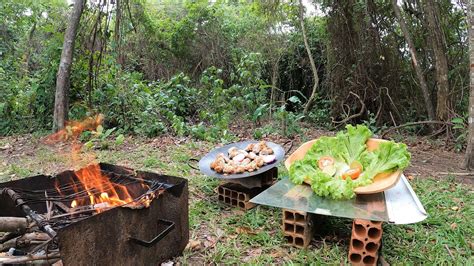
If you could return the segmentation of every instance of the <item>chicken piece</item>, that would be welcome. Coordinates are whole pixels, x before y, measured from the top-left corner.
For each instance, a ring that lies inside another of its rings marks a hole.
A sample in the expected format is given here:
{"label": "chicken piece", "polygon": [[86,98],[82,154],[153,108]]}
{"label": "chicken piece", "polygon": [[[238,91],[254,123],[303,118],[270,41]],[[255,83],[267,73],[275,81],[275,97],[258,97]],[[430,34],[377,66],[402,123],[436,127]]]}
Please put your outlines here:
{"label": "chicken piece", "polygon": [[239,150],[235,147],[231,147],[228,151],[228,153],[231,160],[234,156],[235,156],[239,154]]}
{"label": "chicken piece", "polygon": [[242,166],[237,166],[235,169],[235,173],[240,174],[240,173],[244,173],[245,171],[245,167],[241,165]]}
{"label": "chicken piece", "polygon": [[251,159],[249,158],[245,158],[241,163],[242,166],[244,166],[250,163],[251,161]]}
{"label": "chicken piece", "polygon": [[265,162],[262,156],[257,156],[254,161],[258,168],[262,167],[265,163]]}
{"label": "chicken piece", "polygon": [[255,143],[250,143],[250,145],[249,143],[245,149],[245,151],[249,152],[252,151],[252,150],[255,145]]}
{"label": "chicken piece", "polygon": [[223,170],[224,174],[234,174],[234,173],[236,169],[236,167],[228,164],[224,166]]}
{"label": "chicken piece", "polygon": [[267,147],[265,141],[262,141],[254,145],[253,149],[251,150],[256,154],[257,154],[263,149]]}
{"label": "chicken piece", "polygon": [[224,168],[226,165],[225,163],[221,163],[221,164],[216,165],[214,169],[217,173],[223,173]]}
{"label": "chicken piece", "polygon": [[254,160],[257,156],[255,153],[251,152],[250,151],[247,155],[247,159],[248,158],[252,160]]}
{"label": "chicken piece", "polygon": [[214,170],[220,165],[223,164],[225,164],[225,155],[222,153],[221,153],[217,155],[215,160],[212,163],[211,161],[210,168]]}
{"label": "chicken piece", "polygon": [[269,147],[267,146],[261,150],[259,154],[262,155],[270,155],[274,153],[274,151]]}
{"label": "chicken piece", "polygon": [[253,161],[251,162],[245,166],[245,170],[249,172],[253,172],[254,171],[258,168],[256,163],[254,162],[256,161]]}

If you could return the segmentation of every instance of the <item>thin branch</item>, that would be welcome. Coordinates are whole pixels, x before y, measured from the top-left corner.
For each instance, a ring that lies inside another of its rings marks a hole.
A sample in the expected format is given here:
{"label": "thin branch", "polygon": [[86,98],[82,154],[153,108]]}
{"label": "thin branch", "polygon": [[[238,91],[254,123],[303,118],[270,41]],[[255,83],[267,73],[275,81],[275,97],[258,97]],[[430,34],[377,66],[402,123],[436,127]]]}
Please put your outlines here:
{"label": "thin branch", "polygon": [[353,95],[359,100],[361,105],[361,109],[360,109],[359,113],[351,115],[352,116],[347,117],[344,119],[340,121],[333,121],[334,124],[342,124],[347,122],[362,115],[365,111],[366,107],[364,103],[360,97],[360,96],[355,93],[351,91],[352,92],[348,92]]}
{"label": "thin branch", "polygon": [[433,124],[450,125],[454,125],[450,122],[440,121],[436,121],[428,120],[430,121],[425,121],[411,122],[397,126],[387,129],[381,136],[383,139],[384,137],[384,136],[390,132],[401,128],[416,125]]}

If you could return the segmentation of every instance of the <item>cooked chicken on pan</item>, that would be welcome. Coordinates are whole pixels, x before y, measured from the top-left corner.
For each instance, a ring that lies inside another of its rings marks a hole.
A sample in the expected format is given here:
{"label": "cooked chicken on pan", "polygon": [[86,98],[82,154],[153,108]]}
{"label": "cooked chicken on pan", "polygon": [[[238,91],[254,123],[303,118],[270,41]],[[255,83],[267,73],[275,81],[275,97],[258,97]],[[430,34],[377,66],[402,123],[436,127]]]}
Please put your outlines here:
{"label": "cooked chicken on pan", "polygon": [[252,172],[258,169],[267,164],[274,162],[276,158],[272,149],[267,145],[265,141],[262,141],[258,143],[252,143],[247,146],[244,150],[239,149],[236,147],[231,147],[228,151],[228,156],[222,153],[219,153],[214,161],[210,165],[211,169],[219,173],[228,174],[238,174],[246,172]]}

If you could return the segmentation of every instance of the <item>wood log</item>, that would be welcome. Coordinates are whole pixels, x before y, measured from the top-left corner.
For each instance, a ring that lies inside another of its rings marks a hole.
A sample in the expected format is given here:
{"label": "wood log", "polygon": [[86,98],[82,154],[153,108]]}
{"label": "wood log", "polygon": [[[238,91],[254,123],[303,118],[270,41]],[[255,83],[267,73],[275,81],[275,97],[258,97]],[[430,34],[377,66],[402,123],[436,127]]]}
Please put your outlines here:
{"label": "wood log", "polygon": [[0,257],[0,264],[16,264],[23,263],[48,264],[52,264],[60,260],[60,254],[58,253],[52,253],[54,254],[42,255],[31,255],[27,256],[9,257]]}
{"label": "wood log", "polygon": [[26,218],[20,217],[0,217],[0,232],[24,232],[28,226],[28,222]]}

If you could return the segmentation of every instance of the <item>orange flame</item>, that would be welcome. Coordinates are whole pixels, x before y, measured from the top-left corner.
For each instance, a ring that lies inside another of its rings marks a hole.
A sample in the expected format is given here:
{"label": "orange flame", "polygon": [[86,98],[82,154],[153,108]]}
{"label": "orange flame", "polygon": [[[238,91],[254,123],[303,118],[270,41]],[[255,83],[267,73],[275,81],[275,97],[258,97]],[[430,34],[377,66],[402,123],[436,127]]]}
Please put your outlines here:
{"label": "orange flame", "polygon": [[70,121],[66,122],[65,128],[57,132],[46,137],[44,141],[47,144],[51,144],[59,142],[63,142],[69,140],[76,140],[83,131],[88,130],[95,130],[98,126],[102,124],[104,117],[102,114],[95,115],[97,116],[87,118],[81,121]]}
{"label": "orange flame", "polygon": [[[142,197],[139,201],[135,202],[126,186],[110,182],[108,177],[102,174],[99,164],[94,160],[92,164],[76,171],[75,174],[79,180],[80,184],[79,186],[73,179],[71,188],[76,192],[87,193],[87,197],[79,197],[73,200],[70,205],[72,209],[82,206],[92,206],[98,213],[105,209],[129,204],[131,208],[138,207],[148,207],[154,198],[153,194]],[[45,138],[44,143],[51,144],[59,142],[72,141],[72,148],[71,153],[73,162],[77,165],[81,158],[81,151],[82,145],[77,139],[84,130],[94,130],[103,122],[103,115],[99,114],[94,117],[87,118],[82,121],[74,121],[68,122],[65,128]],[[56,184],[56,188],[63,197],[66,192],[61,190],[59,184]],[[146,184],[141,183],[141,190],[146,192],[149,188]]]}

